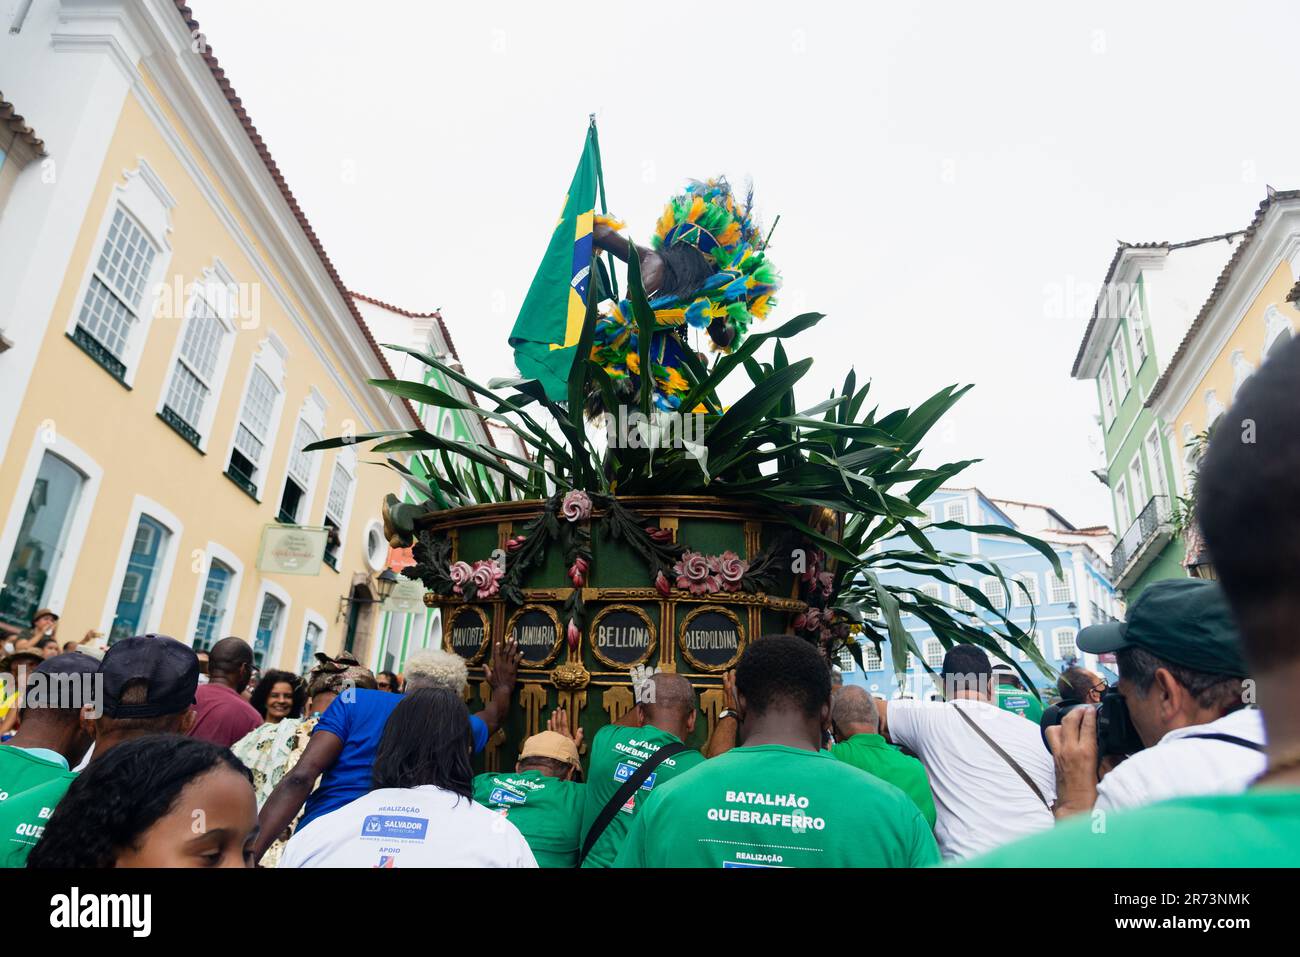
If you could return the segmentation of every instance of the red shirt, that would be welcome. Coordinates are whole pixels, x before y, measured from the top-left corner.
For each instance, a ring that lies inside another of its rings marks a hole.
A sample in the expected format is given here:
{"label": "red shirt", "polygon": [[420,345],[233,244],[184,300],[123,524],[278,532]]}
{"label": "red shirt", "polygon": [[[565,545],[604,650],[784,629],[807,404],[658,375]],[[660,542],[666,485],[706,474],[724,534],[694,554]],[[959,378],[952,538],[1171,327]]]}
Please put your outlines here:
{"label": "red shirt", "polygon": [[227,748],[264,722],[261,715],[236,692],[232,688],[221,684],[210,683],[199,685],[196,691],[195,711],[197,716],[189,735]]}

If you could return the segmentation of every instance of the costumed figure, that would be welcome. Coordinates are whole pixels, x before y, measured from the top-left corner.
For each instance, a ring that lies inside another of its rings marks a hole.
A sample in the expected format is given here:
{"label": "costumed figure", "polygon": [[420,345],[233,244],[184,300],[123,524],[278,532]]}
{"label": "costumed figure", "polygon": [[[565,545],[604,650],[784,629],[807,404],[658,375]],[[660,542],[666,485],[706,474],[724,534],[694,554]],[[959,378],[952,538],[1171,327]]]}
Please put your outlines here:
{"label": "costumed figure", "polygon": [[[661,411],[677,411],[690,385],[681,370],[689,350],[686,328],[706,332],[712,351],[730,352],[743,341],[753,320],[765,318],[776,301],[772,298],[781,280],[765,254],[766,242],[752,216],[752,189],[741,203],[724,177],[689,183],[682,193],[670,199],[658,221],[651,248],[637,247],[643,287],[656,321],[650,354],[654,407]],[[641,385],[638,327],[630,301],[623,299],[597,321],[591,356],[607,373],[621,401],[637,396]],[[595,246],[627,261],[630,244],[618,234],[624,224],[598,215],[593,235]]]}

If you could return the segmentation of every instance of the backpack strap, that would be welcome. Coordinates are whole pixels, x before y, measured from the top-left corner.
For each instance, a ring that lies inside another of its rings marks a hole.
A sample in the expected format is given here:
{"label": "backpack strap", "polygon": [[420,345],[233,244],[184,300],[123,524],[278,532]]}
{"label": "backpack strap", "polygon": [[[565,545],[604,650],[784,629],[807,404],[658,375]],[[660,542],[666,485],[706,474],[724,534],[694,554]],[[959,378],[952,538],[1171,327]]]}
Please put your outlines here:
{"label": "backpack strap", "polygon": [[660,747],[644,761],[614,793],[596,818],[584,841],[579,857],[579,867],[586,858],[604,831],[619,811],[638,790],[661,763],[667,759],[688,749],[683,742],[671,742]]}
{"label": "backpack strap", "polygon": [[1052,807],[1032,778],[1019,763],[989,736],[975,721],[953,702],[954,709],[961,717],[1013,770],[1032,790],[1048,811],[1052,812]]}

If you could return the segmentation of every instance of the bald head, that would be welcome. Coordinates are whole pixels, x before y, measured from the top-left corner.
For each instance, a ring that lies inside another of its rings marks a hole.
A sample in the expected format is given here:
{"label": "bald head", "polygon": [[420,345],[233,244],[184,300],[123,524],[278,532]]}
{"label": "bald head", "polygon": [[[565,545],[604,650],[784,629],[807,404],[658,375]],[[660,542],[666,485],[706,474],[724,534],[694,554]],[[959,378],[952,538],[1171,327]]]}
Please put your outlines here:
{"label": "bald head", "polygon": [[695,691],[688,680],[677,674],[660,672],[651,676],[640,690],[641,701],[638,705],[642,713],[645,723],[672,734],[684,741],[694,729],[697,705]]}
{"label": "bald head", "polygon": [[208,671],[211,679],[218,683],[227,684],[241,693],[251,677],[253,659],[253,648],[241,638],[231,636],[216,642],[209,651]]}
{"label": "bald head", "polygon": [[838,737],[842,740],[857,734],[878,734],[879,724],[879,714],[873,698],[863,687],[855,685],[846,685],[837,690],[833,696],[831,716]]}
{"label": "bald head", "polygon": [[671,715],[684,717],[688,713],[694,711],[697,705],[695,692],[689,681],[681,675],[661,672],[650,676],[649,681],[653,686],[652,693],[645,694],[644,706],[647,719],[653,721],[655,717]]}

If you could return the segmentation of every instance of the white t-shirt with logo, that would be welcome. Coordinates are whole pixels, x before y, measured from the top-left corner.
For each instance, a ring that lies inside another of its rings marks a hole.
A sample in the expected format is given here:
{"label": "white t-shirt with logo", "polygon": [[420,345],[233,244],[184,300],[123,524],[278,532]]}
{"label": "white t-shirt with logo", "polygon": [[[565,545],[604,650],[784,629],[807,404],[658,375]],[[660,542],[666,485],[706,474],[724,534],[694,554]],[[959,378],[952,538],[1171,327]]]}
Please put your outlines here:
{"label": "white t-shirt with logo", "polygon": [[1052,758],[1042,742],[1039,725],[987,702],[965,699],[947,703],[901,699],[888,702],[887,728],[890,739],[918,756],[927,770],[936,808],[935,836],[944,859],[973,857],[1054,825],[1054,815],[1022,778],[955,712],[958,707],[1025,770],[1049,804],[1055,801],[1055,770]]}
{"label": "white t-shirt with logo", "polygon": [[1127,758],[1102,778],[1098,785],[1095,808],[1103,810],[1127,809],[1177,797],[1242,792],[1267,767],[1264,753],[1234,742],[1193,737],[1206,734],[1223,734],[1263,745],[1266,739],[1261,712],[1255,709],[1241,709],[1209,723],[1177,729],[1169,732],[1155,745]]}
{"label": "white t-shirt with logo", "polygon": [[295,833],[285,847],[278,867],[370,867],[374,868],[449,867],[537,867],[536,860],[521,833],[505,817],[452,792],[430,785],[408,789],[392,788],[375,790],[310,822]]}

